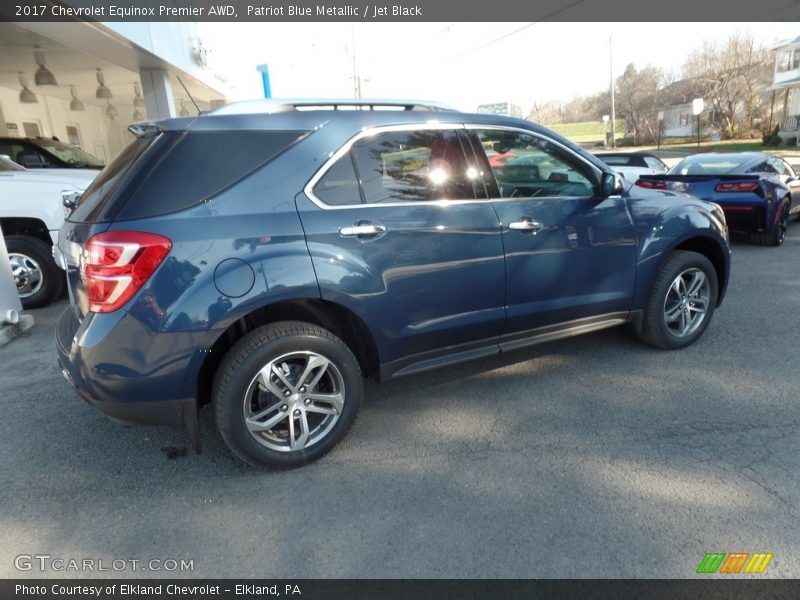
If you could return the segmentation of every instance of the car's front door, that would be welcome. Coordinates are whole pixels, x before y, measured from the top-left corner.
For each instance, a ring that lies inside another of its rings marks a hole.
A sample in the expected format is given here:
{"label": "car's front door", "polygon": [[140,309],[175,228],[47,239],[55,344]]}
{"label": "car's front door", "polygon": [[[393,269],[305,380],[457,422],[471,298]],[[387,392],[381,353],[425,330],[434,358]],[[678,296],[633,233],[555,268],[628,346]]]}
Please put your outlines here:
{"label": "car's front door", "polygon": [[363,319],[376,340],[384,374],[435,366],[443,360],[472,357],[499,351],[497,344],[504,320],[504,258],[500,225],[474,165],[466,157],[459,128],[432,125],[421,128],[395,127],[361,133],[330,160],[296,199],[323,299],[342,305]]}
{"label": "car's front door", "polygon": [[[569,148],[540,134],[511,129],[475,128],[468,130],[485,171],[494,175],[486,180],[490,197],[501,222],[506,259],[506,291],[507,321],[502,340],[505,345],[521,344],[533,337],[550,334],[562,327],[582,331],[625,319],[631,306],[635,282],[637,236],[624,200],[621,196],[601,197],[599,193],[600,171]],[[503,166],[493,166],[481,156],[484,152],[514,154]]]}

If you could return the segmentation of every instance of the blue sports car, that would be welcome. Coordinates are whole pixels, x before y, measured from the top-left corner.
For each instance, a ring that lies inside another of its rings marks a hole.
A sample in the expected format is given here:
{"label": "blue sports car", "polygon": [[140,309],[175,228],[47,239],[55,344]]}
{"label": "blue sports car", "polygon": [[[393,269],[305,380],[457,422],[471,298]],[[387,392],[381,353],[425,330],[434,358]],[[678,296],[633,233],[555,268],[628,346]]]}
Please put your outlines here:
{"label": "blue sports car", "polygon": [[740,153],[707,153],[694,155],[684,158],[664,175],[641,175],[635,185],[650,189],[663,189],[687,193],[708,201],[716,202],[724,210],[729,230],[749,232],[753,242],[764,245],[778,246],[783,243],[791,216],[800,216],[800,181],[791,166],[783,158],[759,152],[744,152]]}

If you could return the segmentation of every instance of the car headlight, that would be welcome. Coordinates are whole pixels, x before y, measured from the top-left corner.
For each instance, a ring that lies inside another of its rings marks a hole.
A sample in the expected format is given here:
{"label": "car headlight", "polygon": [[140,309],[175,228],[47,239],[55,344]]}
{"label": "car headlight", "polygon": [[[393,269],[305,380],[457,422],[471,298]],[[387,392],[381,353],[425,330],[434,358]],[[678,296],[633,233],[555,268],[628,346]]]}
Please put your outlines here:
{"label": "car headlight", "polygon": [[84,190],[62,190],[61,194],[62,196],[62,205],[65,217],[69,215],[72,210],[78,206],[79,200]]}

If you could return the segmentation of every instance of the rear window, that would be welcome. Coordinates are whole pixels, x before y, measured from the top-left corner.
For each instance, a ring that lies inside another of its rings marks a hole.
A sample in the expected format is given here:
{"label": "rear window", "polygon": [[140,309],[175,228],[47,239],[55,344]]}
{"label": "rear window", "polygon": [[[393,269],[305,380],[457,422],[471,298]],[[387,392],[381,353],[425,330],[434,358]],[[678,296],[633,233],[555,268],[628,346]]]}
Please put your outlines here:
{"label": "rear window", "polygon": [[132,219],[146,217],[178,211],[208,200],[270,160],[305,135],[305,131],[191,131],[186,133],[139,178],[139,186],[129,192],[128,198],[117,218],[122,219]]}
{"label": "rear window", "polygon": [[635,165],[636,163],[631,156],[625,155],[597,155],[600,159],[608,165],[613,166],[628,166]]}
{"label": "rear window", "polygon": [[702,154],[688,157],[682,160],[670,170],[670,174],[687,175],[710,175],[733,174],[741,166],[743,162],[741,158],[734,155],[707,155]]}

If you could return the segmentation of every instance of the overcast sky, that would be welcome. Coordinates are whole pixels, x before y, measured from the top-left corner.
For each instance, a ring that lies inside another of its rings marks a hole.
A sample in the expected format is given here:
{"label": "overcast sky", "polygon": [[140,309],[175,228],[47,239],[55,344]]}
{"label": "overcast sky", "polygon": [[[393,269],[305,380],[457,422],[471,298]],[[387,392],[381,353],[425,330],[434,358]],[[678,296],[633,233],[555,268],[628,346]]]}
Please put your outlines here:
{"label": "overcast sky", "polygon": [[361,76],[363,97],[432,99],[472,112],[481,103],[510,101],[520,105],[525,113],[535,101],[567,101],[576,96],[597,93],[609,86],[609,37],[612,41],[614,72],[617,77],[629,62],[641,67],[650,64],[678,73],[687,56],[704,41],[724,40],[733,31],[749,32],[766,46],[800,35],[800,24],[788,23],[480,23],[200,23],[204,43],[211,51],[212,65],[234,85],[234,100],[262,97],[261,79],[255,65],[269,64],[273,97],[353,97],[353,48],[357,75]]}

